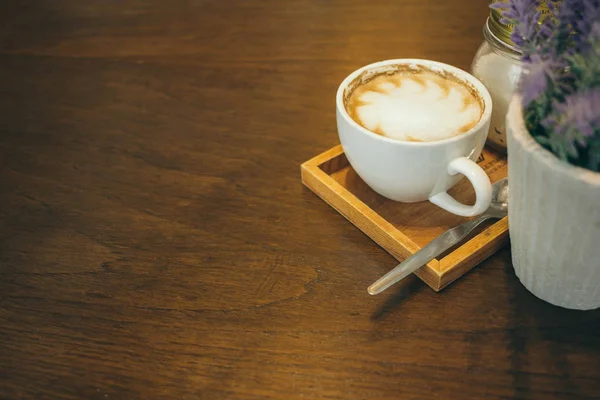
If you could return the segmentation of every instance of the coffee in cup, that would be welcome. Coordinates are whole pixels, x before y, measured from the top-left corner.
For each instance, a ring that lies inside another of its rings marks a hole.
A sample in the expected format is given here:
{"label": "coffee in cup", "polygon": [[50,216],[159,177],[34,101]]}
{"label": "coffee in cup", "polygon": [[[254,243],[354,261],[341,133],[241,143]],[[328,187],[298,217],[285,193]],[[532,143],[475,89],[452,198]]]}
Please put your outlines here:
{"label": "coffee in cup", "polygon": [[[466,72],[452,66],[434,61],[414,59],[400,59],[380,62],[363,67],[349,75],[338,88],[336,100],[336,113],[339,137],[349,162],[360,177],[374,190],[383,196],[399,202],[415,202],[427,200],[452,213],[463,216],[473,216],[485,212],[491,201],[492,188],[488,176],[476,163],[486,140],[492,108],[490,95],[482,83]],[[461,175],[467,177],[474,187],[476,198],[475,205],[460,204],[446,192],[461,179]]]}
{"label": "coffee in cup", "polygon": [[350,85],[344,96],[344,105],[347,112],[353,120],[367,130],[397,140],[425,142],[447,139],[468,132],[480,121],[484,108],[484,102],[475,89],[466,82],[445,71],[436,71],[421,65],[412,67],[404,64],[399,64],[378,73],[373,73],[369,70],[358,76]]}

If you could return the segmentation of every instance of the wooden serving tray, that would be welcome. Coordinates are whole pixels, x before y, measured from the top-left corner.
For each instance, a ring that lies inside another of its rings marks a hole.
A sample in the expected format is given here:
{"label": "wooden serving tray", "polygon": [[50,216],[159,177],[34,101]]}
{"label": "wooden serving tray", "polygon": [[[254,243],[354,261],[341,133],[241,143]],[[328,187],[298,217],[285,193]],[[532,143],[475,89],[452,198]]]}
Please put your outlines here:
{"label": "wooden serving tray", "polygon": [[[403,260],[416,252],[436,237],[445,231],[464,222],[466,218],[450,214],[427,201],[408,204],[396,202],[382,197],[367,186],[351,167],[343,151],[342,145],[338,145],[306,162],[301,165],[302,182],[309,188],[398,260]],[[483,224],[463,242],[418,270],[415,274],[437,292],[457,279],[505,245],[508,241],[508,217],[501,220],[492,221]],[[505,156],[490,149],[484,149],[478,163],[486,172],[493,183],[507,176],[507,161]],[[473,205],[475,196],[471,184],[464,178],[449,193],[458,200]]]}

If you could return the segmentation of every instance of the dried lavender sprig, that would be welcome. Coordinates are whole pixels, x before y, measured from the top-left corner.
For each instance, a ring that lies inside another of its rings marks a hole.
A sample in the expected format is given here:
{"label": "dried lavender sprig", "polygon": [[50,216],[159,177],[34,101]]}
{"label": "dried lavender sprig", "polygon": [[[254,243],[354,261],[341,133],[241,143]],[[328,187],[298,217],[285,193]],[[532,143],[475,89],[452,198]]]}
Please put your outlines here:
{"label": "dried lavender sprig", "polygon": [[[545,119],[542,123],[548,131],[552,131],[552,136],[558,136],[564,138],[572,147],[576,144],[584,148],[587,147],[587,141],[600,131],[600,94],[600,88],[593,89],[584,91],[568,96],[564,102],[555,102],[553,108],[554,112]],[[576,157],[577,153],[573,152],[569,155]]]}
{"label": "dried lavender sprig", "polygon": [[527,126],[538,141],[566,161],[600,172],[600,0],[564,0],[558,6],[551,1],[547,4],[554,18],[547,17],[538,23],[540,15],[537,10],[541,2],[534,0],[508,0],[491,5],[502,12],[505,21],[515,24],[512,40],[523,50],[524,71],[520,87]]}

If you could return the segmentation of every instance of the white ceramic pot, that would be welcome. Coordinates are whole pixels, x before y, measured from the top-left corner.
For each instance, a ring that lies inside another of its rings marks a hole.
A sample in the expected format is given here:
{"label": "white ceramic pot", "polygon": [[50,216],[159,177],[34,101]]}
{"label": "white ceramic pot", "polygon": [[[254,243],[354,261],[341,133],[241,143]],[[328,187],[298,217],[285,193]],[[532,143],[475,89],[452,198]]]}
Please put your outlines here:
{"label": "white ceramic pot", "polygon": [[509,184],[509,225],[513,262],[516,274],[526,288],[539,298],[561,307],[584,310],[600,307],[600,174],[570,165],[560,160],[537,143],[526,129],[523,119],[520,96],[514,96],[507,117]]}

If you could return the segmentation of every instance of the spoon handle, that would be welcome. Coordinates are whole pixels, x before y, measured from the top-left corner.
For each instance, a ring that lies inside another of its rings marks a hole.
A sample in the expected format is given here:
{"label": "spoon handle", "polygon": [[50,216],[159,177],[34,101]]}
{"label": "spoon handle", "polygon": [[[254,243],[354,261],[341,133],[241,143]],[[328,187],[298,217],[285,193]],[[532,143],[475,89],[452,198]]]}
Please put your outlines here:
{"label": "spoon handle", "polygon": [[467,221],[464,223],[448,230],[433,240],[419,251],[409,257],[370,286],[369,285],[368,291],[372,296],[380,293],[412,273],[465,238],[473,229],[486,220],[493,216],[488,214],[483,214],[476,219]]}

